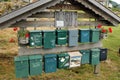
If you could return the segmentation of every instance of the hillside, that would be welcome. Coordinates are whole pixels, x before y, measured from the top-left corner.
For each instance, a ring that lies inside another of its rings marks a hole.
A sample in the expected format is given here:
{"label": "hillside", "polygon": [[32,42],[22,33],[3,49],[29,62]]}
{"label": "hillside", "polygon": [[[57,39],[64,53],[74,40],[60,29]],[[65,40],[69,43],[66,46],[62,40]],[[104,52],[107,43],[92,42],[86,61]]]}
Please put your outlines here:
{"label": "hillside", "polygon": [[115,2],[110,0],[110,4],[112,4],[113,8],[119,8],[120,10],[120,4],[119,4]]}

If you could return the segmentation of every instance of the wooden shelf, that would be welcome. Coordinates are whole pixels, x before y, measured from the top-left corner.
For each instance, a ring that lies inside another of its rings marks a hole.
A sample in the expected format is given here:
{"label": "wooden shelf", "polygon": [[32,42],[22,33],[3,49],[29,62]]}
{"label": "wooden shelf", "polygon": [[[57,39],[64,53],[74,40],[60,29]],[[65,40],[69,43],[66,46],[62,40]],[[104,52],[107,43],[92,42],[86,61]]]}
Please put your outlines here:
{"label": "wooden shelf", "polygon": [[56,46],[56,47],[51,49],[37,48],[28,48],[25,46],[20,46],[18,54],[21,55],[26,55],[39,54],[43,54],[56,53],[64,52],[75,51],[87,49],[96,48],[101,48],[102,46],[102,42],[100,41],[96,43],[91,43],[81,44],[77,46],[73,47],[63,46]]}

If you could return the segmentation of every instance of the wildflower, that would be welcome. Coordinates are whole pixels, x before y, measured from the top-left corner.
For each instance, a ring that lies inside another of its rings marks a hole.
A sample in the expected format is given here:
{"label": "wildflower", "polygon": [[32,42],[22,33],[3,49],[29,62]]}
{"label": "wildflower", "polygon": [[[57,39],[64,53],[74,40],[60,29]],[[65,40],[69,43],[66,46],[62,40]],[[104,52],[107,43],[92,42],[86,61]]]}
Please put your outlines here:
{"label": "wildflower", "polygon": [[13,31],[17,31],[18,29],[19,28],[15,27],[14,26]]}

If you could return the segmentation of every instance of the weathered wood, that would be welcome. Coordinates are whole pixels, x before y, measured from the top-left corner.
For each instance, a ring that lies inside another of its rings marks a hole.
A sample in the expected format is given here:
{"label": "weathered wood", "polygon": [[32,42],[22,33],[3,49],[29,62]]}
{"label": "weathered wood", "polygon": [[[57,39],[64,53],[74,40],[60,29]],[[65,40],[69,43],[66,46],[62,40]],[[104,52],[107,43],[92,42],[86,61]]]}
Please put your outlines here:
{"label": "weathered wood", "polygon": [[[87,8],[91,9],[93,11],[97,14],[103,17],[104,19],[105,20],[108,21],[114,24],[113,25],[117,25],[120,20],[120,19],[118,19],[118,16],[115,14],[114,13],[111,13],[111,11],[105,7],[101,5],[102,5],[94,0],[89,0],[89,2],[86,2],[85,0],[78,0],[78,2],[80,2],[85,5]],[[101,10],[103,10],[102,12]],[[109,13],[109,15],[107,13]],[[94,7],[97,6],[97,7]],[[114,17],[114,20],[113,17]],[[116,17],[116,20],[115,20]],[[104,15],[103,15],[104,14]],[[118,21],[117,21],[118,20]]]}
{"label": "weathered wood", "polygon": [[31,16],[28,17],[31,18],[54,18],[56,16],[54,15],[55,13],[51,11],[52,12],[47,12],[49,11],[45,12],[42,12],[34,14]]}
{"label": "weathered wood", "polygon": [[[55,21],[60,21],[64,21],[64,26],[68,26],[72,27],[73,26],[77,26],[77,12],[69,12],[65,11],[67,12],[63,11],[58,11],[56,12],[55,13]],[[55,23],[56,28],[57,27],[56,22]]]}
{"label": "weathered wood", "polygon": [[26,55],[39,54],[43,54],[54,53],[67,52],[72,51],[76,51],[81,50],[94,48],[98,48],[102,47],[102,44],[100,40],[98,43],[92,43],[80,44],[80,45],[75,47],[61,46],[56,46],[55,48],[51,49],[35,48],[28,48],[25,46],[23,47],[22,45],[19,49],[19,53],[17,54],[22,55]]}
{"label": "weathered wood", "polygon": [[78,22],[78,26],[97,26],[99,24],[106,25],[108,25],[101,21],[80,21],[82,22]]}
{"label": "weathered wood", "polygon": [[[55,18],[55,12],[51,11],[50,12],[46,11],[47,12],[42,12],[34,14],[31,16],[28,17],[30,18]],[[83,12],[76,14],[79,16],[76,18],[92,18],[94,17],[86,13],[81,13]]]}
{"label": "weathered wood", "polygon": [[94,74],[99,74],[100,70],[100,64],[96,65],[94,67]]}
{"label": "weathered wood", "polygon": [[54,26],[54,22],[52,21],[20,21],[19,23],[15,24],[14,24],[10,27],[14,26],[25,27],[42,27],[40,26],[44,27],[47,27]]}
{"label": "weathered wood", "polygon": [[81,8],[76,5],[77,6],[74,6],[70,4],[57,4],[57,5],[49,7],[48,9],[56,9],[61,10],[59,9],[66,10],[80,10]]}
{"label": "weathered wood", "polygon": [[[46,9],[46,7],[50,7],[51,5],[54,5],[60,2],[60,0],[55,1],[55,0],[53,1],[52,0],[51,1],[49,0],[49,3],[42,5],[43,3],[42,2],[46,2],[47,1],[48,2],[47,0],[44,1],[38,1],[35,4],[29,5],[32,6],[36,4],[38,5],[39,4],[39,6],[33,9],[30,9],[30,8],[33,8],[33,7],[31,7],[29,8],[29,6],[26,6],[26,8],[23,7],[23,8],[15,11],[15,12],[13,12],[7,15],[3,16],[0,18],[1,19],[0,24],[1,26],[0,27],[2,29],[7,27],[11,27],[11,25],[22,20],[22,19],[26,19],[28,16],[31,16],[32,14],[35,14],[35,13],[40,12]],[[22,15],[19,15],[18,14],[16,15],[17,17],[14,16],[14,14],[16,14],[17,12],[19,13],[20,12]],[[30,9],[30,11],[26,11],[26,10],[24,10],[24,9],[28,8],[27,10]],[[12,17],[15,17],[11,19],[10,15],[12,15]],[[9,19],[6,22],[5,19]],[[23,12],[24,14],[22,14]],[[4,21],[2,19],[4,19]],[[40,4],[42,4],[40,5]],[[35,6],[34,6],[35,7]],[[23,11],[22,10],[23,10]]]}
{"label": "weathered wood", "polygon": [[[32,16],[31,15],[36,13],[39,12],[43,11],[49,7],[56,5],[58,2],[59,4],[61,0],[47,0],[41,1],[42,0],[38,1],[29,5],[25,6],[20,9],[17,10],[5,15],[0,17],[0,27],[1,29],[4,28],[12,26],[10,25],[20,21],[21,20],[27,18],[28,16]],[[92,16],[96,18],[103,17],[105,18],[104,23],[111,25],[116,25],[120,23],[120,17],[119,17],[108,9],[106,8],[105,7],[94,0],[69,0],[69,4],[68,4],[65,6],[69,5],[73,7],[73,6],[79,8],[79,10],[82,10],[86,12],[87,13],[88,13]],[[62,9],[62,8],[59,8],[59,10]],[[68,7],[67,10],[69,10]],[[70,10],[72,10],[71,7]],[[64,3],[63,5],[65,5]],[[62,7],[64,8],[66,7]],[[54,10],[56,10],[55,8]]]}
{"label": "weathered wood", "polygon": [[[48,27],[55,26],[55,22],[53,21],[20,21],[19,23],[11,25],[11,27],[17,26],[20,27]],[[99,21],[77,21],[78,26],[70,26],[73,27],[86,26],[95,26],[99,24],[108,25],[103,22]],[[71,27],[69,26],[63,26],[66,27]]]}
{"label": "weathered wood", "polygon": [[78,18],[92,18],[94,17],[86,13],[78,13]]}
{"label": "weathered wood", "polygon": [[17,10],[18,11],[14,11],[14,12],[4,16],[0,18],[0,23],[2,23],[7,20],[11,19],[24,13],[28,11],[29,13],[30,10],[35,8],[46,3],[50,2],[52,0],[45,0],[43,1],[38,1],[32,4]]}
{"label": "weathered wood", "polygon": [[27,78],[22,78],[22,80],[30,80]]}

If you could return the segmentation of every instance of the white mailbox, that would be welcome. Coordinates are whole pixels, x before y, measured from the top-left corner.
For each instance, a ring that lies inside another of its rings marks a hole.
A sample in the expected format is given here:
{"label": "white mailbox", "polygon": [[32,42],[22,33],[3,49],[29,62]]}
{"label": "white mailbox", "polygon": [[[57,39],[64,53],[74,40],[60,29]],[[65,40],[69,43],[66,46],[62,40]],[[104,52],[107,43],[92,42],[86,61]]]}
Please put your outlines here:
{"label": "white mailbox", "polygon": [[68,53],[70,56],[70,69],[72,67],[76,67],[80,66],[81,62],[81,60],[82,54],[78,51],[74,52],[68,52]]}

